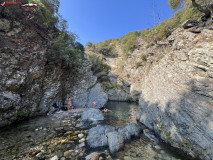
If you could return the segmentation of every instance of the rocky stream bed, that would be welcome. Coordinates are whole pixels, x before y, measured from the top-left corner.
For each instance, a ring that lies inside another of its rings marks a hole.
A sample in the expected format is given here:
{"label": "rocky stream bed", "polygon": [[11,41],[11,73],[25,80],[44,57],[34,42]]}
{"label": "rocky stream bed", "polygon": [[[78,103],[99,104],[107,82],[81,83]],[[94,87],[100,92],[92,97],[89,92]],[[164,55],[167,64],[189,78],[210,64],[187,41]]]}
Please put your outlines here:
{"label": "rocky stream bed", "polygon": [[[142,159],[146,160],[163,159],[173,160],[182,159],[191,159],[182,154],[182,156],[175,151],[160,142],[150,134],[148,130],[144,130],[144,134],[140,131],[139,137],[127,141],[123,147],[122,145],[118,152],[111,154],[107,146],[96,148],[89,148],[89,137],[88,132],[92,132],[88,129],[83,129],[79,128],[79,124],[82,119],[81,115],[84,109],[77,109],[64,112],[58,112],[52,115],[33,118],[1,129],[0,136],[0,160],[77,160],[85,159],[85,157],[92,154],[93,158],[101,160],[106,159],[110,160],[112,159],[137,160]],[[133,113],[137,109],[137,105],[127,105],[123,103],[124,109],[123,115],[129,115],[125,118],[119,110],[121,104],[114,103],[114,108],[111,106],[112,113],[105,113],[105,124],[111,122],[112,127],[122,124],[125,125],[130,122],[135,121],[136,118]],[[120,115],[120,117],[116,117],[116,115]],[[119,128],[125,128],[124,126]],[[117,114],[112,114],[117,112]]]}

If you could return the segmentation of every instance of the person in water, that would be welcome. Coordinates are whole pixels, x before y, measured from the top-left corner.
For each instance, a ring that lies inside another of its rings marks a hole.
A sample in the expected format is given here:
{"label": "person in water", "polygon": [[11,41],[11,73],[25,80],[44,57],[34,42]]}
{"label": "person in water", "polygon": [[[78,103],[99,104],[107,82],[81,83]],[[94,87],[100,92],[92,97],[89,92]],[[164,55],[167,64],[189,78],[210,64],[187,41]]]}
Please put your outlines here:
{"label": "person in water", "polygon": [[112,112],[112,111],[106,108],[105,107],[102,111],[102,112],[107,113],[108,112]]}
{"label": "person in water", "polygon": [[96,101],[94,99],[93,104],[94,109],[96,105]]}

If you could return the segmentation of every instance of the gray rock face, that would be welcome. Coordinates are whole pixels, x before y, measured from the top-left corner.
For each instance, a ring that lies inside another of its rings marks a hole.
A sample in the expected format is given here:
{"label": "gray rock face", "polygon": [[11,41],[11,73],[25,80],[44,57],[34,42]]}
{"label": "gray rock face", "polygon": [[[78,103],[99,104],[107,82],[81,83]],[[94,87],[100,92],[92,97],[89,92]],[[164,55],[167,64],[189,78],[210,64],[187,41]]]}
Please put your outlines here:
{"label": "gray rock face", "polygon": [[121,89],[111,89],[106,93],[108,93],[109,99],[109,100],[114,101],[120,101],[123,102],[121,101],[126,101],[130,94],[131,93],[128,93]]}
{"label": "gray rock face", "polygon": [[133,137],[138,137],[140,133],[141,129],[140,127],[133,123],[131,123],[126,126],[122,127],[115,127],[107,125],[99,125],[90,129],[87,138],[87,142],[89,146],[89,147],[93,148],[104,147],[109,146],[110,151],[112,154],[116,152],[121,148],[123,147],[124,143],[124,142],[129,140]]}
{"label": "gray rock face", "polygon": [[71,97],[73,103],[76,108],[85,107],[92,107],[92,101],[95,100],[98,108],[103,107],[108,99],[107,95],[102,91],[101,84],[97,83],[97,78],[93,74],[89,60],[83,60],[79,69],[83,71],[82,75],[76,76],[75,71],[71,70],[69,71],[62,67],[61,64],[56,65],[51,62],[47,62],[46,52],[49,44],[50,39],[44,39],[48,35],[42,29],[34,30],[30,27],[25,26],[16,21],[12,21],[8,19],[0,19],[0,59],[1,67],[0,72],[1,76],[0,89],[1,87],[0,96],[0,127],[12,123],[18,118],[28,117],[40,114],[45,114],[52,111],[52,105],[55,101],[59,107],[67,103],[68,97]]}
{"label": "gray rock face", "polygon": [[82,113],[80,125],[78,125],[82,128],[90,128],[92,126],[102,123],[104,119],[104,117],[102,113],[99,109],[91,108],[89,109],[85,109],[83,113]]}
{"label": "gray rock face", "polygon": [[[171,52],[164,56],[164,58],[155,66],[152,69],[144,79],[142,87],[142,95],[139,102],[140,106],[137,117],[137,119],[161,137],[165,141],[175,147],[180,148],[189,154],[195,157],[198,156],[202,159],[211,160],[213,156],[213,108],[212,110],[213,102],[213,80],[212,76],[213,66],[213,51],[212,49],[213,43],[208,40],[213,39],[213,31],[204,29],[200,34],[194,34],[188,31],[182,29],[178,29],[171,34],[174,40]],[[207,38],[202,39],[203,35]]]}
{"label": "gray rock face", "polygon": [[195,20],[189,19],[190,20],[186,20],[182,25],[183,28],[186,29],[194,27],[199,25],[199,22]]}
{"label": "gray rock face", "polygon": [[109,81],[110,79],[110,84],[118,84],[116,85],[120,87],[115,88],[117,87],[107,90],[108,97],[110,101],[126,101],[130,95],[130,87],[131,87],[130,83],[127,82],[118,78],[118,75],[112,72],[111,71],[108,75]]}
{"label": "gray rock face", "polygon": [[94,99],[96,102],[96,106],[94,107],[99,108],[101,108],[106,104],[108,100],[108,96],[107,95],[103,90],[100,84],[99,83],[95,85],[89,92],[88,97],[88,101],[87,106],[89,107],[93,107],[93,103]]}
{"label": "gray rock face", "polygon": [[73,97],[72,104],[77,108],[86,107],[91,108],[93,107],[93,103],[94,99],[96,103],[96,108],[101,108],[106,104],[108,100],[108,96],[107,95],[103,90],[100,84],[98,83],[95,85],[90,89],[90,88],[85,92],[81,94],[79,94]]}
{"label": "gray rock face", "polygon": [[4,18],[0,19],[0,31],[8,32],[10,29],[10,21],[9,21],[6,19],[2,19]]}

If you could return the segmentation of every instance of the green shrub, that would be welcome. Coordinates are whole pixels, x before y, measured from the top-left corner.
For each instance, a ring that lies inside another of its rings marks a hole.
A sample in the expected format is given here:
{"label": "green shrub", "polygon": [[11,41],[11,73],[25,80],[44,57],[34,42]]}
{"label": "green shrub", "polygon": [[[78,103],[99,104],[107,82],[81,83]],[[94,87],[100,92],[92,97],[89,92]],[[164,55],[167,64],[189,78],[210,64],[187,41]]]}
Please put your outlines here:
{"label": "green shrub", "polygon": [[147,61],[147,56],[143,54],[141,54],[140,57],[142,61]]}
{"label": "green shrub", "polygon": [[133,52],[138,44],[138,37],[142,36],[141,35],[141,31],[133,31],[135,32],[130,32],[128,33],[124,36],[119,39],[119,43],[121,44],[123,53],[126,54],[130,53],[128,52]]}
{"label": "green shrub", "polygon": [[[46,55],[49,63],[52,62],[53,62],[56,64],[63,62],[61,61],[65,62],[63,64],[69,67],[77,66],[80,65],[81,59],[83,59],[84,52],[82,51],[83,49],[81,45],[80,47],[80,43],[77,42],[76,44],[75,40],[75,36],[73,33],[69,33],[65,31],[63,32],[61,32],[60,35],[53,40],[51,46]],[[75,48],[76,47],[78,48]]]}
{"label": "green shrub", "polygon": [[166,131],[166,133],[165,133],[167,138],[170,138],[171,133],[169,132],[171,131]]}
{"label": "green shrub", "polygon": [[96,43],[96,44],[92,42],[89,42],[86,44],[86,48],[89,52],[90,51],[101,54],[105,56],[108,56],[117,57],[117,53],[115,48],[117,43],[117,39],[108,39],[102,42]]}
{"label": "green shrub", "polygon": [[108,64],[104,62],[104,60],[100,57],[102,56],[99,56],[93,52],[89,51],[91,52],[88,52],[89,57],[90,55],[90,60],[92,64],[92,71],[98,76],[98,80],[102,82],[103,81],[107,81],[108,79],[107,75],[109,71],[111,68]]}
{"label": "green shrub", "polygon": [[135,65],[136,69],[137,69],[142,66],[143,66],[141,62],[135,62]]}
{"label": "green shrub", "polygon": [[[191,1],[187,0],[185,1],[185,6],[184,8],[177,11],[170,19],[166,19],[160,23],[161,24],[155,26],[152,28],[147,28],[141,31],[136,31],[130,32],[118,39],[108,39],[104,41],[99,43],[94,43],[90,42],[85,46],[91,49],[91,51],[102,54],[106,56],[115,54],[117,57],[117,54],[115,50],[116,46],[121,46],[123,53],[123,57],[126,58],[136,49],[139,44],[139,39],[144,39],[147,44],[146,43],[146,48],[148,48],[156,44],[158,40],[159,41],[162,41],[169,36],[172,32],[174,30],[178,27],[180,27],[183,22],[190,18],[195,19],[197,19],[201,17],[202,13],[200,13],[197,9],[193,7]],[[177,8],[180,3],[177,2],[180,0],[169,0],[169,4],[170,3],[172,8]],[[204,3],[204,0],[200,0],[199,2],[200,4]]]}
{"label": "green shrub", "polygon": [[133,98],[130,96],[128,97],[127,97],[126,101],[129,103],[135,102]]}
{"label": "green shrub", "polygon": [[116,83],[111,84],[111,83],[106,82],[102,82],[102,86],[107,90],[113,89],[116,88],[118,89],[120,86]]}
{"label": "green shrub", "polygon": [[161,121],[157,126],[158,131],[160,131],[161,133],[163,126],[162,122]]}

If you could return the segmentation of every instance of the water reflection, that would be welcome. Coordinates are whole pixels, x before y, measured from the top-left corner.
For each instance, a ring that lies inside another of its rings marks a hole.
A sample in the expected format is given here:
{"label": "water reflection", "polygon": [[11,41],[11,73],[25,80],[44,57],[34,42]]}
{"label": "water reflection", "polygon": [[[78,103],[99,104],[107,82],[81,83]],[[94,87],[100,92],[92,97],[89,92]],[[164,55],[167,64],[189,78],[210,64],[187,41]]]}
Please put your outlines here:
{"label": "water reflection", "polygon": [[129,123],[130,122],[135,122],[136,124],[136,118],[138,107],[138,105],[134,103],[128,104],[130,103],[120,102],[108,102],[106,106],[106,108],[107,108],[113,112],[111,112],[105,113],[105,122],[108,124],[115,126],[125,125]]}

